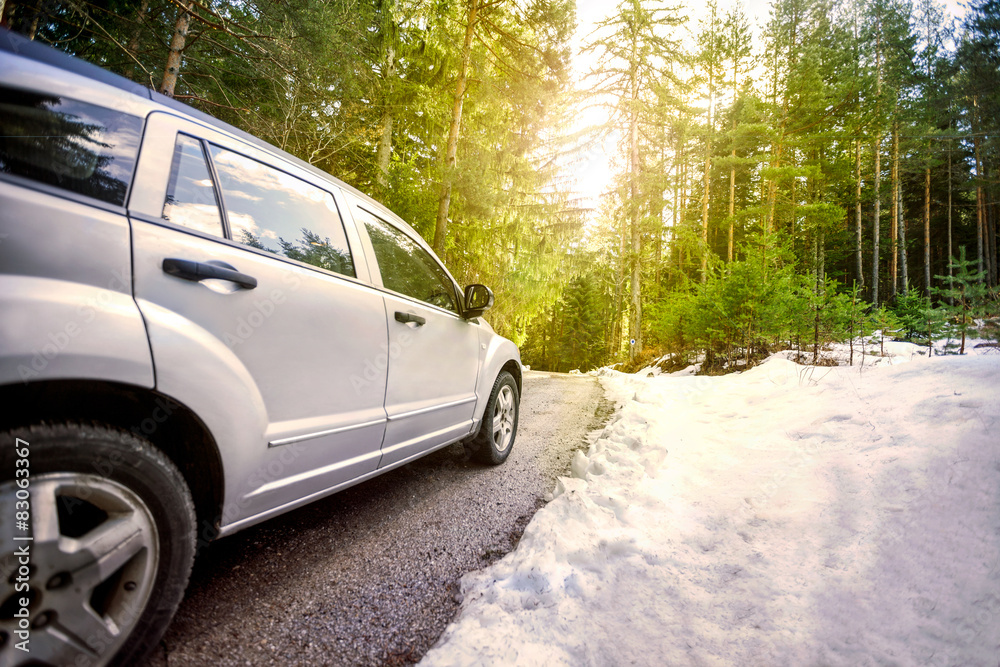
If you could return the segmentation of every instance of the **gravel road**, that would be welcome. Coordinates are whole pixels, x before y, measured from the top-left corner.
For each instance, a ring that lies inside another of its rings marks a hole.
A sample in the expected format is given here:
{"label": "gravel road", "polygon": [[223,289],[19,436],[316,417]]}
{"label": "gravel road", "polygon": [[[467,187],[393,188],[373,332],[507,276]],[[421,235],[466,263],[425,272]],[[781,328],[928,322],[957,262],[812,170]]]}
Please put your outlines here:
{"label": "gravel road", "polygon": [[558,475],[566,474],[573,451],[584,444],[586,433],[603,425],[612,411],[594,377],[525,372],[518,436],[509,459],[500,467],[486,467],[466,461],[461,445],[451,446],[404,467],[220,541],[203,551],[195,566],[185,600],[148,667],[256,665],[391,665],[415,662],[430,648],[458,610],[458,579],[466,572],[488,566],[512,549]]}

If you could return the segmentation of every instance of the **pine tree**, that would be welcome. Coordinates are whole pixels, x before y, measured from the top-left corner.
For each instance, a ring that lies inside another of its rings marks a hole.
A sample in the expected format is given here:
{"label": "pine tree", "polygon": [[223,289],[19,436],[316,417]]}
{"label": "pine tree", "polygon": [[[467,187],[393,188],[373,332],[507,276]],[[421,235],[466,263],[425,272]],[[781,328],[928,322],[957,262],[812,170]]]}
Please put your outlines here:
{"label": "pine tree", "polygon": [[991,293],[984,283],[983,271],[972,268],[977,264],[977,260],[967,260],[965,246],[959,246],[959,259],[952,258],[949,264],[950,276],[934,276],[939,280],[943,281],[948,287],[933,289],[934,294],[946,300],[941,307],[949,322],[949,335],[958,335],[960,339],[959,354],[964,354],[967,336],[976,332],[975,318],[985,316],[991,303]]}
{"label": "pine tree", "polygon": [[754,64],[752,45],[752,33],[750,29],[749,21],[741,4],[735,4],[726,14],[723,26],[723,51],[732,75],[730,86],[732,124],[729,135],[729,140],[731,144],[729,190],[727,253],[727,262],[731,263],[734,258],[735,202],[736,176],[737,168],[740,164],[737,157],[737,152],[741,137],[737,134],[738,120],[737,105],[741,84],[741,76],[745,75]]}

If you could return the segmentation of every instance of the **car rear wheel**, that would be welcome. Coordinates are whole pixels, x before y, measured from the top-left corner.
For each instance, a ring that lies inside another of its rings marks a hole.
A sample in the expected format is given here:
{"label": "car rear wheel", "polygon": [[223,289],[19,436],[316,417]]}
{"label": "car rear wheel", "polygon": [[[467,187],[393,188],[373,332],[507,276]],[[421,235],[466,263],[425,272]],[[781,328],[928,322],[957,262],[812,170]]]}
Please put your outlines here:
{"label": "car rear wheel", "polygon": [[[0,434],[0,517],[0,663],[7,665],[32,664],[67,665],[135,665],[160,639],[183,596],[194,557],[196,513],[183,477],[170,460],[145,440],[116,429],[98,425],[62,424],[33,426]],[[14,471],[25,467],[30,471],[26,484]],[[29,653],[17,647],[27,637]]]}
{"label": "car rear wheel", "polygon": [[519,395],[516,382],[508,372],[502,371],[496,380],[483,416],[483,420],[479,433],[471,443],[472,454],[476,460],[489,465],[497,465],[503,463],[509,455],[516,437],[519,411]]}

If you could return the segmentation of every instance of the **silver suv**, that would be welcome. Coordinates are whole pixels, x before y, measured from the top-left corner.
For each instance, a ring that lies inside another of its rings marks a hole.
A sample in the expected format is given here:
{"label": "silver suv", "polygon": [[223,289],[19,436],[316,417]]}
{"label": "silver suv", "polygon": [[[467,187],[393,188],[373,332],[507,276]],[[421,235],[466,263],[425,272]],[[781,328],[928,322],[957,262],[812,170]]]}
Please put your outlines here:
{"label": "silver suv", "polygon": [[96,67],[2,30],[0,44],[0,664],[102,665],[133,664],[158,642],[181,600],[198,546],[410,462],[434,450],[462,440],[480,462],[499,465],[509,455],[516,435],[521,378],[520,352],[481,318],[494,296],[481,284],[461,289],[413,228],[372,199],[272,146],[184,105]]}

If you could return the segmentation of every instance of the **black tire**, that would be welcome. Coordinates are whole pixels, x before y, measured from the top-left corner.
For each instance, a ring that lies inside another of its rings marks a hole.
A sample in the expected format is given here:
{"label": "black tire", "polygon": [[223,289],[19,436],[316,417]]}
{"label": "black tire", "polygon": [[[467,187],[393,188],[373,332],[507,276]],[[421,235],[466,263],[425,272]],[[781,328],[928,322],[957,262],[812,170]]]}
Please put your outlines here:
{"label": "black tire", "polygon": [[469,447],[473,457],[481,463],[489,465],[498,465],[504,462],[510,454],[516,438],[519,413],[519,395],[517,384],[509,372],[501,371],[496,380],[487,403],[479,432],[472,440]]}
{"label": "black tire", "polygon": [[[196,518],[189,490],[176,465],[146,440],[108,426],[70,423],[52,425],[44,424],[0,433],[0,525],[12,523],[19,486],[14,478],[19,459],[28,458],[31,532],[14,525],[10,531],[15,536],[33,535],[34,541],[14,541],[6,534],[0,544],[0,634],[0,664],[15,665],[27,662],[57,665],[137,665],[159,642],[182,599],[194,559]],[[15,649],[17,619],[13,617],[24,591],[14,594],[19,566],[13,549],[22,544],[30,544],[30,654]]]}

